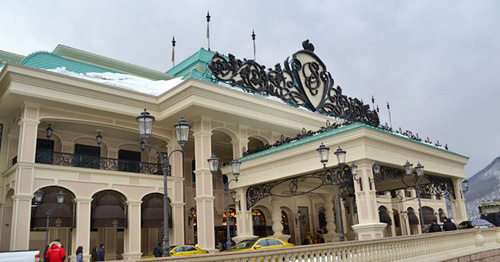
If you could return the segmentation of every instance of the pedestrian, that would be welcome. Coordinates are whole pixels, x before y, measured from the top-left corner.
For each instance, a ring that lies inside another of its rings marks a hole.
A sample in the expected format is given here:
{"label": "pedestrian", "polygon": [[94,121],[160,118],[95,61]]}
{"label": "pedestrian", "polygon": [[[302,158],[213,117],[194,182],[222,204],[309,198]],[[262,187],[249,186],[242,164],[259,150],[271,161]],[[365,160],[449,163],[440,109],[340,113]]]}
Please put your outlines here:
{"label": "pedestrian", "polygon": [[154,248],[153,253],[154,257],[162,257],[163,251],[162,244],[161,246],[162,242],[158,242],[158,243]]}
{"label": "pedestrian", "polygon": [[105,244],[101,243],[98,251],[97,252],[97,257],[96,261],[104,261],[105,259],[105,252],[104,245]]}
{"label": "pedestrian", "polygon": [[83,262],[83,248],[82,246],[78,246],[78,247],[75,253],[76,255],[76,262]]}
{"label": "pedestrian", "polygon": [[439,232],[441,231],[441,227],[438,225],[436,220],[435,219],[429,227],[428,232]]}
{"label": "pedestrian", "polygon": [[63,262],[66,256],[66,253],[59,239],[55,239],[54,241],[49,244],[49,248],[45,256],[46,261],[55,262]]}
{"label": "pedestrian", "polygon": [[91,261],[97,261],[97,250],[95,246],[94,246],[91,253]]}
{"label": "pedestrian", "polygon": [[319,229],[318,228],[315,232],[315,244],[324,243],[325,243],[325,241],[323,237],[322,231]]}
{"label": "pedestrian", "polygon": [[443,230],[446,231],[457,230],[457,228],[455,224],[453,222],[449,221],[447,217],[444,217],[443,220],[444,221],[443,226]]}

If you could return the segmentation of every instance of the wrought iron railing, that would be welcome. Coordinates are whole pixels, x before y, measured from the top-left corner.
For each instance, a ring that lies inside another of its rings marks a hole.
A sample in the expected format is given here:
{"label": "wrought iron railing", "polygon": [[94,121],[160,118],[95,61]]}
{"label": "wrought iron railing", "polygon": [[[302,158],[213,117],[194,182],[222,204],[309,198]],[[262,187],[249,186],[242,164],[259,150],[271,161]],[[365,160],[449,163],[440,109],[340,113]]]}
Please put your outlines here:
{"label": "wrought iron railing", "polygon": [[55,165],[79,167],[114,171],[119,171],[148,174],[161,175],[162,171],[160,164],[118,159],[106,158],[89,155],[79,154],[73,154],[57,152],[45,151],[40,150],[36,152],[36,163],[50,164]]}

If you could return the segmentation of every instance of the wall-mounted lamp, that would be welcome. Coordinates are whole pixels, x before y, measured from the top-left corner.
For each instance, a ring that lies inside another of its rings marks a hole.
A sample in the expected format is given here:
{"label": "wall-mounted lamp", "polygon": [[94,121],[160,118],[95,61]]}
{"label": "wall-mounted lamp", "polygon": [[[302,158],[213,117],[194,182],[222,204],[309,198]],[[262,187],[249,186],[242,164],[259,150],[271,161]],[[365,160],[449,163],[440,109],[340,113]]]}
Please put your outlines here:
{"label": "wall-mounted lamp", "polygon": [[52,127],[51,129],[51,123],[50,125],[49,123],[48,128],[46,128],[46,133],[47,139],[50,139],[52,135],[53,131]]}
{"label": "wall-mounted lamp", "polygon": [[101,134],[102,132],[103,131],[98,131],[98,135],[96,137],[96,141],[97,145],[98,145],[100,146],[102,142],[102,138],[103,138]]}

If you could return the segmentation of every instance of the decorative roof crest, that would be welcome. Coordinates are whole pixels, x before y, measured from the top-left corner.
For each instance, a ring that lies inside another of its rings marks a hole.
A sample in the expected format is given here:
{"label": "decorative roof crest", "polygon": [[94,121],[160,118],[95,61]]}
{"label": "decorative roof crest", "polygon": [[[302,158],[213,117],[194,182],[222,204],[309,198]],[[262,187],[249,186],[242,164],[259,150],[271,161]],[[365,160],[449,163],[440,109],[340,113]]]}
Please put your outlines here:
{"label": "decorative roof crest", "polygon": [[356,98],[351,98],[343,95],[340,86],[334,87],[334,81],[323,62],[313,52],[315,47],[307,40],[302,43],[304,49],[293,54],[290,61],[288,57],[284,62],[284,69],[280,64],[276,64],[274,69],[269,68],[266,73],[265,67],[252,60],[245,59],[242,61],[229,54],[228,59],[217,53],[213,56],[209,66],[214,77],[221,81],[228,82],[233,86],[237,86],[253,91],[275,96],[292,105],[303,106],[313,111],[342,118],[352,122],[360,122],[377,127],[380,123],[377,112]]}

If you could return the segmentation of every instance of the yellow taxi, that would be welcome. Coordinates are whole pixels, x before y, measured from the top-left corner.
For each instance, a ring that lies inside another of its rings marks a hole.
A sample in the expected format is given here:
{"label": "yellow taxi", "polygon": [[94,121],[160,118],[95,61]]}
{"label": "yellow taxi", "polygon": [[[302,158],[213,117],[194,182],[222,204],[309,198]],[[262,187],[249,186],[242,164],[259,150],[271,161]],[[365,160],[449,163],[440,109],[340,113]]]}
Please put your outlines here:
{"label": "yellow taxi", "polygon": [[191,245],[180,245],[178,246],[172,247],[170,250],[170,256],[184,256],[202,254],[206,254],[209,252]]}
{"label": "yellow taxi", "polygon": [[235,245],[235,247],[231,250],[234,251],[239,251],[252,250],[263,249],[278,248],[294,246],[294,244],[289,243],[281,239],[272,237],[263,237],[265,238],[261,238],[250,240],[244,240]]}

